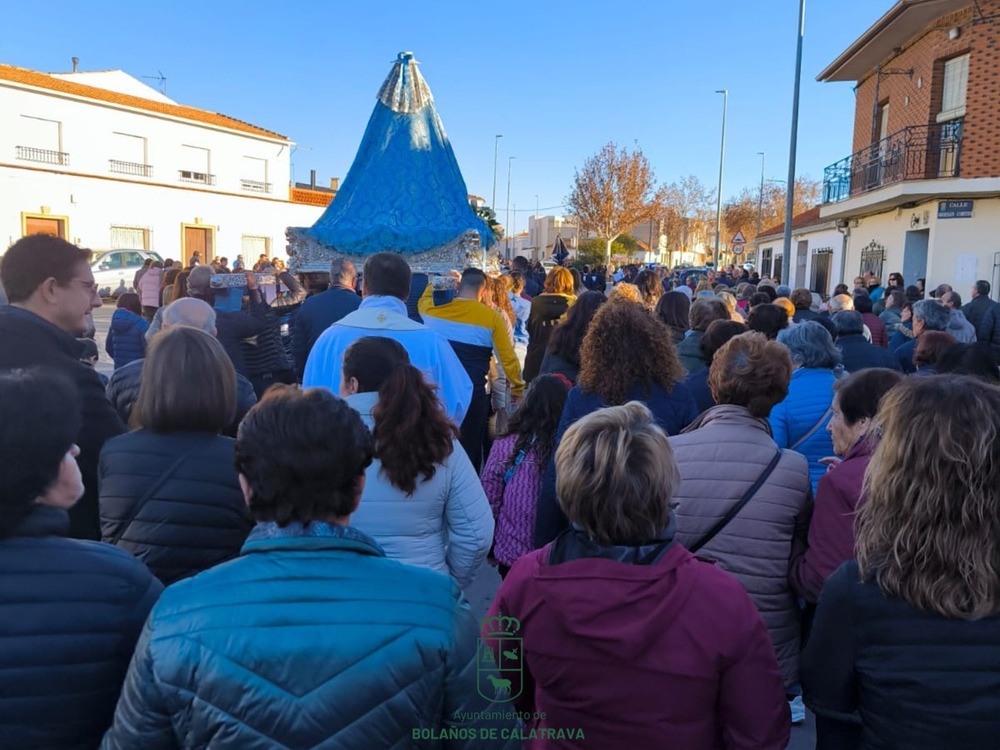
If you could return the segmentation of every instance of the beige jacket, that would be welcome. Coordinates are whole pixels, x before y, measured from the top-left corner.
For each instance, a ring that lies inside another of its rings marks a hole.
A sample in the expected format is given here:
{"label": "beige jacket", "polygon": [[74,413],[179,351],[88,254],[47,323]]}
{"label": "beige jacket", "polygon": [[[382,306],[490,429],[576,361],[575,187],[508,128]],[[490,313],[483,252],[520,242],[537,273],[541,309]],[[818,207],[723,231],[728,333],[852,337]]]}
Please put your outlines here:
{"label": "beige jacket", "polygon": [[[788,579],[793,560],[805,552],[811,506],[811,487],[806,458],[794,451],[786,450],[765,483],[726,528],[696,554],[714,560],[743,584],[766,622],[787,687],[797,682],[800,646],[800,610]],[[688,547],[693,546],[733,507],[764,471],[777,452],[767,420],[755,418],[743,407],[722,405],[709,409],[681,434],[670,439],[683,480],[675,496],[678,531],[676,539]]]}

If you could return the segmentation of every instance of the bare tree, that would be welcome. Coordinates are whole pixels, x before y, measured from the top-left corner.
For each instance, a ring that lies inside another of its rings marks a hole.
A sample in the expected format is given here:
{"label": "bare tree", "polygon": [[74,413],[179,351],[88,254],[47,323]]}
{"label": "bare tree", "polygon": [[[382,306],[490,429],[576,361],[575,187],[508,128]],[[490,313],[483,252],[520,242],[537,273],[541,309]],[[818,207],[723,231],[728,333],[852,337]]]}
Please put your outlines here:
{"label": "bare tree", "polygon": [[687,251],[700,241],[706,241],[710,234],[710,228],[714,223],[714,210],[715,192],[705,187],[696,175],[689,175],[666,187],[663,202],[664,231],[668,239],[668,247],[682,252]]}
{"label": "bare tree", "polygon": [[[726,201],[724,207],[724,222],[727,234],[731,235],[741,230],[748,242],[755,242],[757,234],[758,207],[761,208],[761,230],[765,232],[784,221],[786,193],[784,185],[769,182],[764,185],[762,202],[759,187],[746,187],[736,196]],[[794,216],[816,206],[820,192],[820,183],[804,176],[796,180],[795,187]]]}
{"label": "bare tree", "polygon": [[659,215],[665,191],[656,188],[655,177],[647,159],[639,148],[631,152],[609,141],[600,151],[585,162],[582,169],[576,172],[572,190],[566,201],[582,230],[596,233],[606,244],[606,260],[610,264],[613,241],[632,227],[655,218]]}

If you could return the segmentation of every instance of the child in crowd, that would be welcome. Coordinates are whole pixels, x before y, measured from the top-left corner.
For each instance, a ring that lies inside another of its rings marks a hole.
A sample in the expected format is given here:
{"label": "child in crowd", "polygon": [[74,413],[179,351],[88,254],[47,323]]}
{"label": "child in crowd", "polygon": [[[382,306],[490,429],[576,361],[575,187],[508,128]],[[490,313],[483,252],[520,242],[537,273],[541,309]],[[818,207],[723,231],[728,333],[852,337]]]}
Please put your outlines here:
{"label": "child in crowd", "polygon": [[113,359],[116,370],[131,362],[145,357],[146,341],[144,337],[150,325],[142,318],[142,309],[139,295],[134,293],[124,293],[118,299],[115,313],[113,314],[105,344],[106,353]]}
{"label": "child in crowd", "polygon": [[544,471],[549,461],[562,411],[571,385],[563,375],[544,375],[536,378],[530,386],[521,405],[511,417],[507,433],[495,441],[481,476],[483,486],[490,503],[496,523],[493,557],[497,560],[499,573],[504,578],[517,558],[532,550],[536,510]]}

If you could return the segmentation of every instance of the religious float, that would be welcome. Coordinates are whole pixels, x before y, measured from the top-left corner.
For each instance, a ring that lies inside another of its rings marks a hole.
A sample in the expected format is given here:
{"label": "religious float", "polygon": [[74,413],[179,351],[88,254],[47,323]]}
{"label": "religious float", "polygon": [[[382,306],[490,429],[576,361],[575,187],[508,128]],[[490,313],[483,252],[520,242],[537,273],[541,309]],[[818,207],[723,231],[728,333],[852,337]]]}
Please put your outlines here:
{"label": "religious float", "polygon": [[286,231],[290,271],[302,275],[327,273],[333,258],[348,257],[360,269],[368,256],[381,251],[401,253],[414,271],[436,274],[484,264],[486,248],[495,241],[491,230],[470,205],[467,188],[428,86],[411,52],[401,52],[378,93],[377,101],[352,166],[332,202],[312,227],[289,227]]}

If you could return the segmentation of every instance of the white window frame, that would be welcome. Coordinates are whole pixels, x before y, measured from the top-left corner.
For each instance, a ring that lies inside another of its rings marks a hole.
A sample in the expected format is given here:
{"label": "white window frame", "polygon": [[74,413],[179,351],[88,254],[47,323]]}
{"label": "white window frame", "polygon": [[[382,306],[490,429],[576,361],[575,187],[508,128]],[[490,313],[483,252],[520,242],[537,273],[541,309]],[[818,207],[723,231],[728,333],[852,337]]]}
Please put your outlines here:
{"label": "white window frame", "polygon": [[947,60],[944,64],[944,76],[942,92],[941,112],[935,117],[938,123],[965,117],[967,97],[970,54],[967,53]]}
{"label": "white window frame", "polygon": [[[114,250],[124,249],[131,250],[142,250],[146,251],[150,250],[151,244],[151,229],[148,227],[144,227],[125,225],[111,225],[110,230],[110,248]],[[133,243],[123,245],[119,245],[116,241],[116,232],[122,234],[127,232],[136,233],[141,233],[142,239],[141,247]]]}

